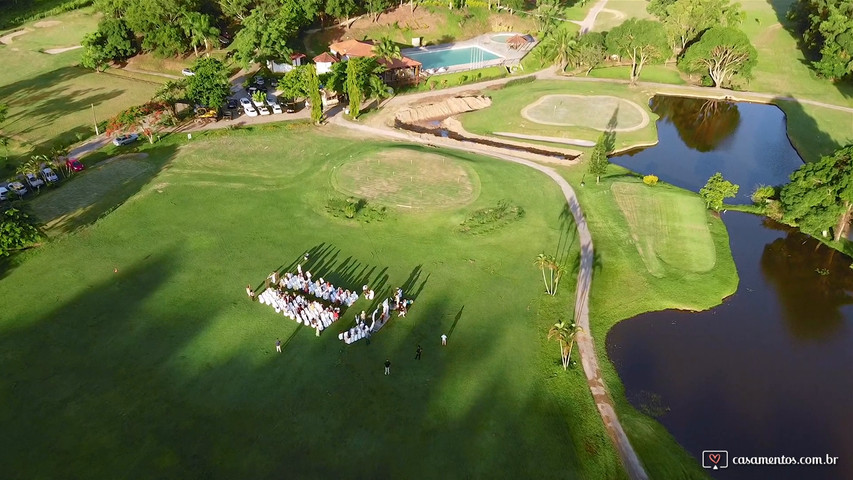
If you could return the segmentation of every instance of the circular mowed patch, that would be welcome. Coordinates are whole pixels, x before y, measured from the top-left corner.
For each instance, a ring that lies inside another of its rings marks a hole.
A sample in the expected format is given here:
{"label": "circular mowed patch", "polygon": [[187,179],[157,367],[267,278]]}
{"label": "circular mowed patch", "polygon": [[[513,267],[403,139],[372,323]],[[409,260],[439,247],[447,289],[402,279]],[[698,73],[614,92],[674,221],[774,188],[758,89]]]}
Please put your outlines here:
{"label": "circular mowed patch", "polygon": [[457,160],[440,155],[401,148],[394,148],[348,162],[336,168],[333,174],[333,183],[338,190],[346,194],[389,206],[420,209],[437,209],[464,205],[474,200],[479,192],[479,183],[477,173]]}
{"label": "circular mowed patch", "polygon": [[646,126],[649,122],[648,114],[638,105],[631,101],[611,96],[588,96],[561,94],[557,95],[545,95],[523,109],[521,113],[523,117],[532,122],[549,125],[589,127],[596,130],[629,131],[637,130]]}

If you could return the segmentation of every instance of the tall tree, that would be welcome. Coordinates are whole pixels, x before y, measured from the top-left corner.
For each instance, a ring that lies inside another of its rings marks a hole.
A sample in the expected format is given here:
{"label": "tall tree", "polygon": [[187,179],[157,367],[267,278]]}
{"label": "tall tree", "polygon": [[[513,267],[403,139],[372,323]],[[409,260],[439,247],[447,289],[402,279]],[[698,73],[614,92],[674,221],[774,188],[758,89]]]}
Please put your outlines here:
{"label": "tall tree", "polygon": [[[326,13],[334,18],[341,19],[348,19],[357,8],[355,0],[326,0],[325,8],[324,9]],[[349,28],[349,22],[346,27]]]}
{"label": "tall tree", "polygon": [[746,34],[739,30],[731,27],[715,27],[705,32],[698,42],[689,47],[679,62],[679,66],[687,71],[696,72],[704,72],[710,77],[716,87],[727,87],[735,76],[750,78],[752,69],[757,63],[757,52],[750,42]]}
{"label": "tall tree", "polygon": [[559,28],[555,30],[543,40],[538,55],[545,61],[552,62],[560,71],[564,71],[571,62],[578,44],[578,40],[576,34],[571,30],[567,28]]}
{"label": "tall tree", "polygon": [[105,17],[100,21],[96,31],[84,37],[82,43],[84,49],[81,59],[81,63],[84,67],[102,71],[110,61],[121,61],[133,55],[137,51],[133,44],[133,33],[122,18]]}
{"label": "tall tree", "polygon": [[382,14],[389,5],[389,0],[365,0],[364,6],[369,14],[371,15],[373,22],[376,22],[381,14]]}
{"label": "tall tree", "polygon": [[323,107],[320,92],[320,87],[319,78],[316,71],[316,67],[314,64],[310,64],[304,67],[303,67],[307,93],[311,104],[311,118],[314,123],[318,124],[322,121],[323,113]]}
{"label": "tall tree", "polygon": [[349,98],[350,115],[357,118],[360,112],[361,104],[364,100],[372,98],[381,98],[387,94],[388,87],[381,81],[380,74],[385,70],[373,57],[358,57],[347,60],[346,75],[346,92]]}
{"label": "tall tree", "polygon": [[169,80],[155,91],[153,100],[165,103],[171,111],[172,115],[176,115],[176,104],[187,99],[187,81],[183,79],[181,80]]}
{"label": "tall tree", "polygon": [[292,51],[288,43],[295,39],[301,27],[310,23],[314,18],[316,6],[314,2],[295,0],[277,0],[281,3],[265,3],[258,6],[243,20],[243,27],[236,35],[233,44],[236,59],[246,68],[253,62],[263,63],[269,60],[280,60],[287,57]]}
{"label": "tall tree", "polygon": [[717,172],[707,181],[705,186],[700,189],[699,194],[706,203],[706,207],[716,211],[722,210],[724,199],[735,197],[739,190],[739,186],[724,179],[721,173]]}
{"label": "tall tree", "polygon": [[230,19],[239,23],[241,23],[249,13],[253,4],[253,0],[216,0],[220,10],[226,18]]}
{"label": "tall tree", "polygon": [[606,174],[607,168],[609,165],[609,160],[607,156],[607,144],[608,142],[606,133],[602,133],[599,137],[591,153],[588,168],[589,173],[596,176],[596,183],[599,184],[601,175]]}
{"label": "tall tree", "polygon": [[572,50],[571,57],[573,66],[577,68],[582,67],[587,75],[595,68],[604,61],[606,49],[605,44],[605,37],[602,33],[596,32],[589,32],[579,36],[576,48]]}
{"label": "tall tree", "polygon": [[198,49],[202,45],[208,52],[213,44],[218,44],[219,29],[214,26],[212,17],[208,15],[196,12],[187,12],[181,20],[181,26],[193,49],[196,57],[200,56]]}
{"label": "tall tree", "polygon": [[26,214],[15,208],[10,208],[0,212],[0,257],[8,256],[12,253],[26,248],[37,242],[41,236],[39,231]]}
{"label": "tall tree", "polygon": [[745,16],[738,3],[731,5],[728,0],[680,0],[666,7],[666,12],[662,20],[670,40],[672,46],[679,52],[683,51],[687,45],[697,39],[701,33],[710,28],[718,26],[738,26]]}
{"label": "tall tree", "polygon": [[780,197],[783,208],[783,220],[797,226],[804,232],[814,236],[826,236],[830,230],[834,228],[834,237],[836,241],[844,237],[847,231],[853,211],[853,143],[838,150],[831,155],[821,157],[817,162],[804,164],[791,175],[791,181],[783,187]]}
{"label": "tall tree", "polygon": [[821,76],[836,80],[853,80],[853,0],[799,0],[791,6],[788,17],[795,22],[797,29],[801,32],[804,46],[821,57],[811,64]]}
{"label": "tall tree", "polygon": [[211,108],[218,108],[222,106],[229,95],[231,86],[227,74],[227,70],[224,64],[216,58],[207,57],[197,59],[192,68],[194,75],[186,78],[186,92],[189,99],[198,104]]}
{"label": "tall tree", "polygon": [[106,132],[108,136],[115,133],[131,131],[140,131],[152,144],[159,130],[166,126],[174,125],[175,119],[168,107],[165,103],[153,101],[145,104],[131,107],[124,110],[108,121]]}
{"label": "tall tree", "polygon": [[617,54],[621,57],[627,57],[631,59],[630,79],[631,84],[635,84],[640,75],[644,66],[649,63],[665,60],[669,55],[669,47],[664,29],[660,23],[648,20],[639,20],[632,18],[610,31],[606,37],[606,43],[609,51]]}

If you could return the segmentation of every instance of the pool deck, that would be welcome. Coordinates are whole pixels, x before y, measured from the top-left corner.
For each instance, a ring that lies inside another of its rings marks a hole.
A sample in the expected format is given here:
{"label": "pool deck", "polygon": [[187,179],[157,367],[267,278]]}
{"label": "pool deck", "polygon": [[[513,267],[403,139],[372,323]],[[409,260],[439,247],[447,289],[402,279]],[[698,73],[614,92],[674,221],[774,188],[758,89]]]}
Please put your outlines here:
{"label": "pool deck", "polygon": [[504,42],[498,42],[491,39],[495,36],[514,36],[515,32],[493,32],[466,40],[445,44],[403,49],[401,53],[404,57],[410,54],[449,49],[458,49],[472,47],[478,47],[503,58],[479,62],[464,64],[447,67],[442,72],[421,72],[427,75],[453,73],[494,66],[504,66],[511,67],[519,64],[522,58],[526,56],[538,42],[534,37],[524,34],[519,34],[534,40],[518,50],[511,48]]}

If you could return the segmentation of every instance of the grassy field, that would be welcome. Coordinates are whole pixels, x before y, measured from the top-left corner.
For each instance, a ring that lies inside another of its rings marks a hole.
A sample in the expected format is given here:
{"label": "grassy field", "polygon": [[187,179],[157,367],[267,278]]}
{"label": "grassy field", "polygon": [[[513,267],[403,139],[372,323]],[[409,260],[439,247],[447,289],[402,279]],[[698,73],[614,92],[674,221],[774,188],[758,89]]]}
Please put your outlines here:
{"label": "grassy field", "polygon": [[46,150],[55,145],[67,145],[94,134],[92,104],[97,121],[105,120],[127,106],[140,103],[150,98],[157,86],[157,81],[144,81],[129,77],[100,73],[78,67],[81,50],[74,50],[54,55],[43,53],[45,49],[78,45],[85,34],[95,30],[98,18],[90,7],[24,25],[25,33],[12,39],[12,44],[0,46],[0,63],[16,67],[0,70],[0,103],[9,104],[8,118],[0,128],[13,142],[9,161],[0,160],[0,178],[5,178],[14,173],[14,166],[23,158],[27,158],[34,149]]}
{"label": "grassy field", "polygon": [[[199,133],[193,141],[172,137],[154,145],[136,144],[148,157],[127,157],[110,163],[145,162],[150,168],[125,172],[121,205],[105,217],[24,255],[0,277],[0,344],[5,372],[0,382],[0,419],[7,434],[0,441],[0,461],[15,478],[81,477],[232,478],[279,478],[283,472],[301,479],[358,474],[375,477],[426,478],[460,475],[533,477],[624,478],[579,367],[563,373],[555,344],[546,340],[547,326],[572,309],[573,278],[562,281],[559,296],[543,298],[540,274],[532,265],[535,254],[563,249],[569,259],[578,253],[572,223],[565,221],[563,197],[559,189],[534,170],[473,156],[345,137],[299,126]],[[333,190],[332,172],[389,150],[417,160],[437,158],[477,176],[481,187],[463,206],[417,210],[393,208],[383,221],[365,224],[328,216],[322,207]],[[293,269],[306,250],[312,257],[303,267],[337,284],[356,289],[367,282],[383,295],[399,284],[416,300],[406,319],[395,319],[367,343],[346,346],[337,339],[337,331],[350,327],[352,314],[373,305],[361,299],[321,338],[245,297],[244,284],[258,285],[273,268]],[[457,227],[476,210],[494,206],[502,198],[525,209],[525,217],[483,236],[462,235]],[[63,190],[98,172],[91,170],[40,198],[39,215],[62,215]],[[386,357],[393,363],[391,377],[380,373]],[[425,346],[423,360],[413,360],[417,344]],[[275,339],[283,339],[284,353],[275,354]],[[439,347],[440,334],[449,334],[449,346]]]}
{"label": "grassy field", "polygon": [[[680,272],[702,273],[710,271],[716,264],[715,248],[708,226],[705,221],[705,205],[698,197],[685,195],[684,192],[664,185],[652,187],[641,183],[618,182],[611,185],[611,192],[629,228],[630,236],[647,269],[654,277],[661,278],[675,271]],[[649,190],[655,188],[654,192]]]}
{"label": "grassy field", "polygon": [[627,18],[654,18],[645,10],[648,2],[639,0],[609,0],[606,5],[605,9],[601,11],[597,17],[593,30],[601,32],[608,31],[617,26],[622,24]]}
{"label": "grassy field", "polygon": [[581,96],[558,94],[544,96],[522,109],[522,116],[532,122],[541,124],[557,126],[573,126],[584,127],[601,131],[609,129],[618,130],[629,130],[641,128],[648,119],[639,105],[621,98],[609,96]]}
{"label": "grassy field", "polygon": [[[777,93],[783,96],[792,96],[840,105],[853,107],[853,84],[834,84],[815,75],[797,44],[798,36],[788,30],[789,24],[783,17],[794,0],[746,1],[741,4],[748,15],[742,26],[758,51],[758,63],[753,72],[754,77],[745,88],[755,91]],[[780,24],[780,17],[786,22]]]}
{"label": "grassy field", "polygon": [[623,98],[640,106],[650,118],[649,124],[640,130],[625,132],[615,132],[615,145],[617,149],[625,148],[639,144],[653,144],[658,140],[654,122],[658,117],[647,108],[649,94],[639,89],[616,84],[557,81],[537,81],[532,83],[511,86],[498,90],[488,92],[492,99],[492,107],[483,110],[462,114],[461,119],[466,129],[474,133],[489,135],[493,132],[507,132],[596,141],[600,134],[600,130],[578,126],[563,126],[539,124],[525,119],[521,114],[523,109],[546,95],[603,95]]}
{"label": "grassy field", "polygon": [[[640,456],[651,478],[705,478],[705,472],[675,442],[664,427],[648,416],[639,412],[626,401],[623,387],[616,371],[606,356],[605,343],[607,331],[616,323],[644,312],[674,308],[690,310],[703,310],[719,304],[724,297],[734,293],[739,280],[731,255],[725,226],[719,218],[696,206],[699,201],[695,194],[661,184],[647,188],[641,180],[620,167],[611,165],[598,186],[586,175],[586,164],[559,170],[575,186],[586,176],[584,188],[575,187],[595,243],[596,263],[590,301],[590,324],[604,377],[613,396],[620,419],[632,444]],[[665,273],[662,277],[651,272],[639,248],[650,243],[655,250],[672,249],[664,254],[665,261],[660,262]],[[664,227],[664,222],[670,228],[679,223],[699,235],[688,238],[687,232],[676,233]],[[635,198],[622,204],[614,192],[631,192]],[[707,225],[713,250],[709,251],[703,223]],[[690,259],[690,255],[700,255],[703,259],[697,264]],[[634,220],[644,215],[641,224]],[[713,262],[713,269],[704,271]],[[658,237],[650,241],[649,234]]]}
{"label": "grassy field", "polygon": [[[658,83],[664,83],[678,85],[686,84],[676,67],[673,65],[650,65],[644,67],[641,73],[640,81]],[[629,76],[630,66],[613,66],[593,69],[588,76],[596,78],[609,78],[629,81]]]}

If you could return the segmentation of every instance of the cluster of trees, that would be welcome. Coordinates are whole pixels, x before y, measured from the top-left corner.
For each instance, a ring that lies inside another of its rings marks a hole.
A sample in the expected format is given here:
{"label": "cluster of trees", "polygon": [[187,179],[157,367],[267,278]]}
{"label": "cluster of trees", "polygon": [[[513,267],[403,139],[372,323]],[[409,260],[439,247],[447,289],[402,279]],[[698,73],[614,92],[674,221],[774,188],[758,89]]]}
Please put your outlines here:
{"label": "cluster of trees", "polygon": [[331,72],[324,78],[326,86],[332,90],[346,95],[349,100],[349,112],[352,117],[358,117],[364,100],[385,98],[393,93],[389,87],[382,82],[381,75],[385,69],[374,57],[358,57],[350,59],[346,62],[340,62],[333,64]]}
{"label": "cluster of trees", "polygon": [[803,36],[803,45],[820,57],[812,63],[815,70],[822,76],[835,80],[853,80],[853,0],[798,0],[791,8],[788,14],[789,18],[795,21],[797,29]]}
{"label": "cluster of trees", "polygon": [[28,216],[19,210],[14,208],[8,208],[0,213],[0,257],[5,257],[16,251],[22,250],[37,242],[41,238],[41,234]]}
{"label": "cluster of trees", "polygon": [[319,123],[322,118],[322,104],[320,94],[320,80],[317,73],[315,65],[311,64],[296,67],[287,73],[279,82],[278,87],[286,98],[307,98],[310,104],[312,121]]}
{"label": "cluster of trees", "polygon": [[583,69],[587,73],[604,61],[606,55],[615,55],[621,60],[630,60],[629,80],[633,83],[637,81],[646,65],[660,63],[674,58],[684,72],[701,74],[708,84],[719,87],[729,87],[735,77],[749,78],[757,59],[757,52],[744,33],[737,28],[745,15],[738,4],[730,4],[728,0],[652,0],[647,7],[649,12],[657,17],[658,21],[632,18],[608,32],[600,33],[574,34],[562,27],[547,27],[547,23],[540,21],[545,38],[539,51],[542,56],[552,61],[561,69]]}
{"label": "cluster of trees", "polygon": [[584,330],[579,325],[572,323],[558,322],[551,327],[548,332],[548,340],[552,339],[557,340],[560,346],[560,351],[562,366],[566,371],[570,363],[570,359],[573,345],[577,335]]}
{"label": "cluster of trees", "polygon": [[[395,4],[395,0],[95,0],[96,8],[105,15],[96,32],[88,36],[84,43],[84,66],[101,70],[111,61],[121,61],[141,50],[163,56],[174,56],[192,50],[197,55],[219,45],[221,39],[233,33],[235,59],[246,67],[251,63],[286,58],[291,53],[299,34],[307,27],[317,21],[325,23],[335,19],[348,19],[357,14],[371,14],[374,20],[388,8]],[[409,0],[410,5],[414,8],[414,0]]]}
{"label": "cluster of trees", "polygon": [[[548,255],[541,253],[535,258],[534,265],[541,270],[543,276],[543,280],[547,294],[552,295],[556,295],[559,282],[562,277],[567,271],[566,267],[559,262],[554,256]],[[548,270],[549,274],[544,273]]]}

